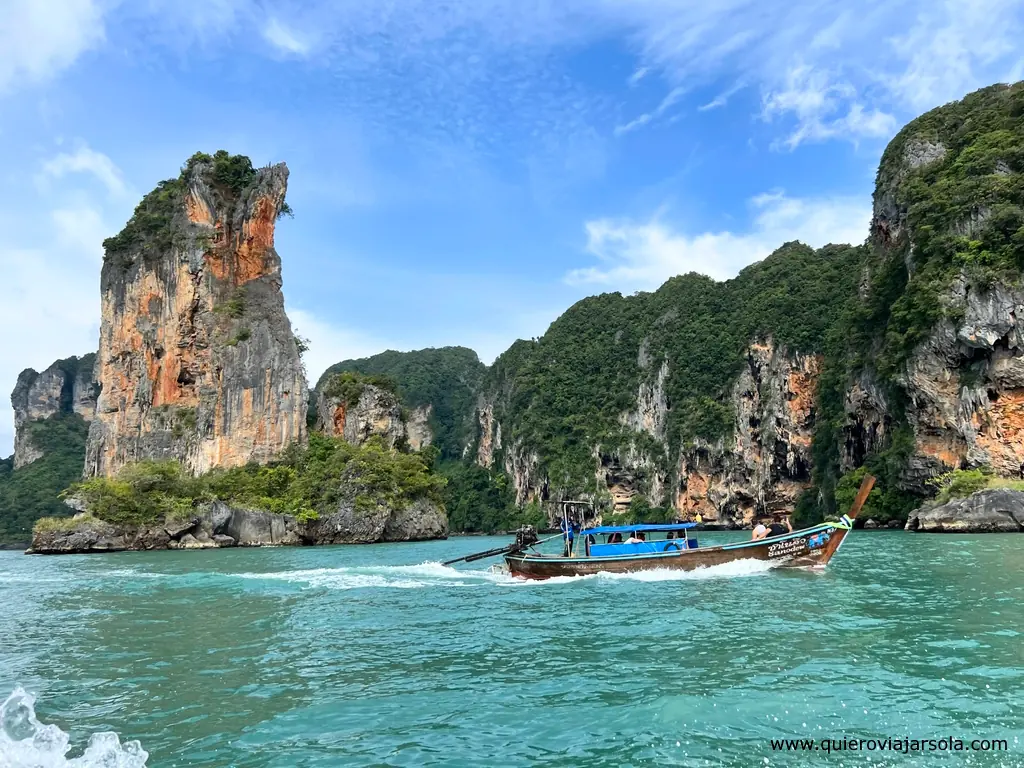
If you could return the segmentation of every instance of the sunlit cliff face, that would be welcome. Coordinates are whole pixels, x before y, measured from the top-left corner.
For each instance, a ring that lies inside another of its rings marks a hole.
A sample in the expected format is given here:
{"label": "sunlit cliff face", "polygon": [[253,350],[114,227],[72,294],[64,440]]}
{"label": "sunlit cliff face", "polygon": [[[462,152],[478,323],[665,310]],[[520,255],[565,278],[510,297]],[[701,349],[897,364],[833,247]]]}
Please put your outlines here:
{"label": "sunlit cliff face", "polygon": [[146,241],[129,253],[107,254],[102,273],[101,328],[98,376],[102,389],[87,451],[86,474],[111,475],[126,463],[143,459],[178,458],[193,472],[271,459],[289,444],[305,439],[306,382],[298,351],[283,305],[279,257],[274,248],[275,222],[284,200],[288,173],[284,164],[260,170],[239,194],[213,185],[208,165],[198,163],[183,175],[184,189],[169,222],[170,237],[154,250]]}

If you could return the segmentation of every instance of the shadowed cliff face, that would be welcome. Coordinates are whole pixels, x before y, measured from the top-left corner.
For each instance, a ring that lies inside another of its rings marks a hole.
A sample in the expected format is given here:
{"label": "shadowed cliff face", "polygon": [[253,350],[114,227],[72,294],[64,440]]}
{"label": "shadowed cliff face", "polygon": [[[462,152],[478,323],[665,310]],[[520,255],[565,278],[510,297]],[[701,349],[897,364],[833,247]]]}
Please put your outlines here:
{"label": "shadowed cliff face", "polygon": [[284,164],[261,169],[231,176],[221,172],[222,157],[195,156],[177,180],[166,182],[144,199],[123,233],[107,241],[101,280],[101,332],[97,376],[102,388],[87,447],[86,474],[110,476],[125,464],[142,459],[177,458],[193,472],[271,459],[289,444],[305,440],[306,384],[299,353],[283,304],[280,259],[274,247],[275,222],[284,202],[289,172]]}
{"label": "shadowed cliff face", "polygon": [[[737,424],[732,436],[715,441],[697,440],[678,451],[678,465],[672,471],[659,462],[651,443],[666,455],[673,455],[665,430],[669,406],[664,386],[670,370],[666,362],[639,387],[634,408],[622,414],[619,421],[636,436],[617,451],[595,446],[593,453],[595,488],[609,496],[613,513],[624,513],[636,495],[643,494],[653,505],[671,505],[682,519],[692,519],[699,514],[708,523],[742,527],[758,517],[791,510],[797,497],[810,486],[811,446],[815,415],[814,402],[821,361],[820,355],[792,353],[768,339],[748,347],[746,363],[730,390],[729,403]],[[519,442],[501,448],[501,425],[495,420],[493,404],[482,398],[477,410],[481,436],[477,445],[476,462],[482,466],[492,467],[499,451],[503,456],[503,468],[513,482],[518,504],[549,498],[551,482],[540,469],[540,456],[523,450]]]}
{"label": "shadowed cliff face", "polygon": [[407,426],[404,420],[400,401],[394,393],[368,383],[363,388],[357,400],[351,403],[344,397],[331,396],[323,392],[318,393],[318,412],[317,429],[328,436],[340,436],[353,445],[363,445],[370,437],[378,436],[388,448],[406,444],[407,438]]}
{"label": "shadowed cliff face", "polygon": [[95,355],[90,354],[79,358],[75,357],[57,361],[41,373],[29,369],[23,370],[11,395],[11,401],[15,417],[14,469],[18,469],[35,461],[43,456],[43,449],[34,442],[30,427],[32,423],[63,414],[77,414],[87,422],[93,420],[96,404],[98,387],[94,377]]}

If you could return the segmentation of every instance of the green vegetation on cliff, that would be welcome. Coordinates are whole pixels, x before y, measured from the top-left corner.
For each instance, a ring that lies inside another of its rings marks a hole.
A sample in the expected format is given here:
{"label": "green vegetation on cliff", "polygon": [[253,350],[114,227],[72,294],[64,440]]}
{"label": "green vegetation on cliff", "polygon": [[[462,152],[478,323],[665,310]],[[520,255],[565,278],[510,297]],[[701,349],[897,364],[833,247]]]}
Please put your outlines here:
{"label": "green vegetation on cliff", "polygon": [[[133,252],[156,255],[167,252],[174,246],[172,226],[175,216],[183,216],[184,199],[190,175],[201,162],[209,167],[208,180],[215,192],[226,199],[236,200],[253,181],[258,173],[248,156],[231,154],[223,149],[211,155],[201,152],[194,153],[181,169],[178,177],[161,181],[153,190],[144,196],[121,232],[104,240],[105,259],[117,259],[122,266],[129,266]],[[280,212],[284,215],[292,215],[291,208],[285,204]]]}
{"label": "green vegetation on cliff", "polygon": [[1024,263],[1024,83],[985,88],[921,116],[904,127],[885,150],[879,167],[875,196],[875,226],[866,267],[868,279],[864,301],[850,296],[825,346],[825,366],[819,385],[817,427],[814,442],[815,501],[807,498],[801,506],[803,520],[812,521],[840,509],[853,481],[839,476],[840,447],[845,437],[844,397],[855,375],[866,368],[874,371],[891,407],[889,438],[884,448],[864,458],[863,468],[879,477],[869,502],[871,516],[877,519],[902,518],[921,501],[921,496],[905,489],[901,480],[914,449],[914,436],[903,412],[913,393],[904,391],[899,374],[912,351],[925,340],[943,314],[954,320],[959,310],[944,303],[954,281],[962,275],[975,289],[984,290],[996,281],[1019,284]]}
{"label": "green vegetation on cliff", "polygon": [[486,367],[482,364],[474,351],[463,347],[443,347],[404,352],[390,350],[368,358],[343,361],[331,366],[321,377],[317,385],[319,391],[334,374],[350,372],[366,376],[379,375],[393,381],[405,407],[411,409],[427,406],[431,408],[429,422],[434,438],[433,443],[440,451],[443,459],[460,459],[464,448],[473,435],[472,412]]}
{"label": "green vegetation on cliff", "polygon": [[115,478],[93,478],[73,485],[67,493],[83,501],[91,514],[100,520],[121,525],[144,525],[189,515],[197,503],[218,500],[235,505],[310,519],[335,511],[344,499],[352,502],[356,510],[367,511],[380,507],[400,510],[416,499],[426,498],[442,505],[445,479],[430,470],[433,453],[408,453],[386,448],[375,438],[360,446],[352,446],[341,439],[312,434],[307,447],[293,445],[279,460],[268,465],[251,464],[229,469],[217,469],[198,477],[189,476],[176,461],[142,462],[124,467]]}
{"label": "green vegetation on cliff", "polygon": [[[868,355],[877,351],[877,366],[881,374],[891,376],[917,344],[923,340],[944,310],[941,299],[955,277],[962,273],[978,287],[986,287],[998,279],[1019,283],[1024,263],[1024,82],[1010,86],[996,85],[969,94],[962,100],[935,109],[908,123],[889,144],[880,162],[875,197],[876,212],[884,215],[873,234],[875,259],[868,299],[854,319],[856,350],[861,354],[856,363],[869,363]],[[890,220],[891,211],[905,212],[905,222]],[[882,343],[877,350],[871,345],[875,339]]]}
{"label": "green vegetation on cliff", "polygon": [[57,517],[70,515],[71,511],[59,498],[61,491],[81,477],[83,467],[88,426],[82,418],[75,414],[60,414],[28,425],[34,445],[43,451],[43,457],[17,470],[13,469],[13,457],[0,461],[0,544],[29,542],[33,525],[38,518],[46,516]]}
{"label": "green vegetation on cliff", "polygon": [[321,377],[320,391],[328,398],[335,398],[344,402],[350,406],[356,405],[368,385],[397,394],[397,385],[390,377],[383,375],[365,375],[348,371]]}
{"label": "green vegetation on cliff", "polygon": [[798,243],[788,243],[764,260],[745,269],[734,279],[722,282],[694,273],[670,279],[658,291],[625,297],[615,293],[583,299],[558,318],[538,341],[515,343],[490,369],[484,390],[496,393],[495,412],[504,426],[503,445],[516,443],[537,454],[546,477],[568,491],[594,491],[594,445],[613,450],[637,443],[667,467],[673,461],[651,437],[624,429],[620,417],[635,408],[640,382],[655,383],[664,362],[667,371],[664,386],[668,407],[666,445],[677,447],[699,439],[714,440],[729,434],[734,426],[729,392],[745,361],[746,350],[753,341],[770,337],[791,352],[820,352],[839,308],[854,294],[865,251],[862,247],[830,246],[816,250]]}

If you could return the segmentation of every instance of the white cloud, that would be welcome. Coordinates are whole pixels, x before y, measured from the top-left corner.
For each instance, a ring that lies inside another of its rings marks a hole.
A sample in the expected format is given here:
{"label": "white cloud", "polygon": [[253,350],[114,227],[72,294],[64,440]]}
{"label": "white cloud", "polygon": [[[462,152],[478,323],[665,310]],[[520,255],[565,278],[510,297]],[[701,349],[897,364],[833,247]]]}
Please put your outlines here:
{"label": "white cloud", "polygon": [[102,182],[111,195],[122,197],[129,191],[120,170],[106,154],[95,151],[83,144],[72,153],[61,153],[44,163],[42,173],[43,177],[60,179],[69,173],[89,173]]}
{"label": "white cloud", "polygon": [[691,235],[678,232],[657,214],[648,221],[602,219],[586,222],[587,251],[599,259],[599,265],[574,270],[566,275],[566,281],[575,285],[598,285],[625,292],[654,289],[671,276],[695,271],[720,279],[733,277],[744,267],[765,257],[785,242],[799,240],[815,247],[830,243],[860,243],[865,239],[871,214],[869,200],[842,197],[811,199],[788,198],[780,191],[755,197],[750,203],[755,216],[748,232],[707,232]]}
{"label": "white cloud", "polygon": [[662,116],[684,96],[687,90],[686,88],[679,86],[671,90],[661,101],[656,109],[651,113],[645,113],[631,121],[623,125],[616,126],[614,132],[616,136],[622,135],[645,125],[654,119]]}
{"label": "white cloud", "polygon": [[299,38],[296,34],[277,18],[271,18],[263,29],[263,36],[269,43],[279,50],[285,53],[300,56],[306,56],[310,50],[309,43]]}
{"label": "white cloud", "polygon": [[697,110],[702,112],[716,109],[725,106],[730,98],[745,87],[745,83],[740,81],[725,91],[716,96],[713,100],[698,107]]}
{"label": "white cloud", "polygon": [[[889,137],[898,122],[992,82],[1010,80],[1024,69],[1024,55],[1019,42],[1024,36],[1024,5],[1017,0],[910,0],[898,3],[862,3],[855,12],[842,0],[793,0],[785,3],[756,0],[723,0],[713,3],[685,3],[672,0],[608,0],[604,7],[632,32],[640,52],[640,66],[665,79],[668,89],[684,83],[692,87],[729,77],[758,86],[771,113],[788,136],[780,143],[791,148],[805,142],[840,138],[855,141],[864,137]],[[719,106],[718,98],[705,107]]]}
{"label": "white cloud", "polygon": [[788,70],[784,84],[777,90],[766,92],[763,102],[762,115],[767,121],[779,115],[792,115],[797,121],[797,127],[781,144],[792,150],[805,141],[818,141],[835,137],[855,139],[859,137],[887,138],[895,133],[898,124],[896,118],[877,109],[865,110],[862,104],[852,100],[856,98],[856,90],[851,84],[838,81],[829,73],[801,63]]}
{"label": "white cloud", "polygon": [[383,340],[355,329],[337,326],[308,311],[300,309],[288,308],[287,312],[294,332],[298,335],[309,340],[309,350],[303,355],[310,384],[315,384],[317,380],[328,367],[343,360],[367,357],[393,347]]}
{"label": "white cloud", "polygon": [[[44,164],[36,179],[65,179],[60,185],[43,185],[37,198],[30,197],[32,185],[13,185],[25,194],[6,200],[0,210],[0,230],[8,234],[0,249],[0,328],[13,329],[4,334],[0,366],[0,395],[11,390],[20,371],[28,367],[43,370],[56,360],[97,351],[99,328],[99,281],[103,255],[102,240],[117,228],[111,222],[123,221],[131,205],[120,169],[104,155],[81,144],[76,151],[59,155]],[[13,414],[5,397],[0,409],[0,456],[9,454],[13,438]],[[113,195],[100,197],[75,184],[77,172],[89,173],[101,181]]]}
{"label": "white cloud", "polygon": [[[102,254],[101,241],[109,229],[104,225],[101,211],[87,205],[52,210],[46,218],[48,237],[39,247],[0,247],[0,274],[5,275],[0,287],[0,326],[5,328],[3,353],[0,357],[0,382],[6,391],[13,389],[18,373],[26,367],[42,370],[58,359],[95,352],[98,342],[99,318],[99,276]],[[9,455],[13,438],[13,413],[6,401],[0,411],[0,455]],[[4,231],[11,231],[13,227],[4,226]]]}
{"label": "white cloud", "polygon": [[[958,98],[978,86],[996,81],[1011,81],[1024,63],[1024,50],[1020,44],[1024,31],[1024,6],[1017,0],[947,0],[921,10],[914,24],[889,40],[892,50],[906,63],[900,72],[896,72],[888,85],[894,94],[917,112]],[[978,81],[981,73],[987,73],[983,82]]]}
{"label": "white cloud", "polygon": [[92,0],[6,0],[0,13],[0,92],[18,85],[24,81],[35,82],[47,79],[70,65],[84,52],[95,46],[105,38],[101,7]]}

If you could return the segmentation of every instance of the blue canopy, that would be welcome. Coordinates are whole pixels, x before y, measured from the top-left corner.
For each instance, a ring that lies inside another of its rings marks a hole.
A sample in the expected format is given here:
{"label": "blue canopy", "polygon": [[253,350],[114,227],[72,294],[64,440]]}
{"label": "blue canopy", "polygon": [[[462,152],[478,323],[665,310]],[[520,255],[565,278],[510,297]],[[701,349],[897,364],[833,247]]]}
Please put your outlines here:
{"label": "blue canopy", "polygon": [[689,523],[663,524],[642,524],[626,525],[604,526],[582,530],[579,535],[592,534],[603,534],[637,532],[662,532],[683,530],[695,527],[696,523]]}

